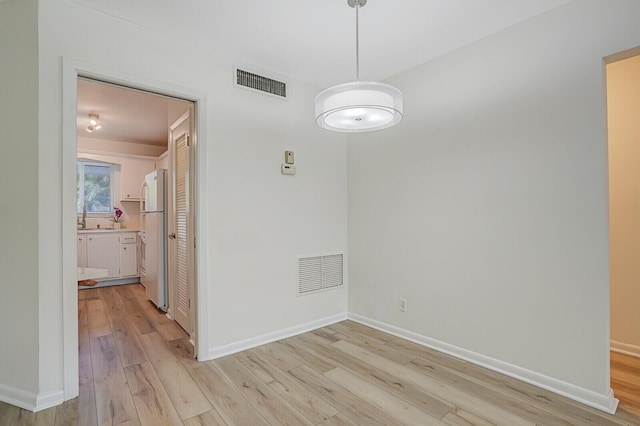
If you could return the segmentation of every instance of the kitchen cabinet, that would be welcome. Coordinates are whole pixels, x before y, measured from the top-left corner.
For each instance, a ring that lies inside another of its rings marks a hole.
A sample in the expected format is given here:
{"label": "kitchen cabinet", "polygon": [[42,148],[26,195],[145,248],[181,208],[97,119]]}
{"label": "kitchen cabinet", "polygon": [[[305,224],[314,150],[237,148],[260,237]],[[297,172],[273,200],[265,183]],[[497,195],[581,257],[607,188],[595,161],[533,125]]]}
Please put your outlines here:
{"label": "kitchen cabinet", "polygon": [[132,157],[122,157],[121,162],[121,201],[140,201],[140,189],[146,175],[155,169],[155,161],[151,159]]}
{"label": "kitchen cabinet", "polygon": [[118,247],[119,239],[117,233],[106,231],[100,231],[99,233],[87,234],[87,267],[93,268],[108,269],[109,273],[108,278],[119,278],[119,252]]}
{"label": "kitchen cabinet", "polygon": [[79,231],[77,236],[78,256],[78,266],[83,267],[103,269],[107,269],[110,274],[105,278],[99,280],[104,281],[120,279],[126,279],[139,276],[138,269],[137,236],[137,232],[133,231],[121,231],[107,230],[105,231]]}
{"label": "kitchen cabinet", "polygon": [[119,273],[121,277],[138,276],[137,240],[136,233],[124,233],[120,235]]}

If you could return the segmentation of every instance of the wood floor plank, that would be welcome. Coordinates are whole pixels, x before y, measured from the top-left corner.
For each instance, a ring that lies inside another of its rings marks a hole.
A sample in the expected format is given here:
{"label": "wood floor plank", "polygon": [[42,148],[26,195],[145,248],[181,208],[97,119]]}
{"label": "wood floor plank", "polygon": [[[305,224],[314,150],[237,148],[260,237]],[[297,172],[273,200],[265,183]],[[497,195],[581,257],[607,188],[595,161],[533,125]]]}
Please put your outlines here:
{"label": "wood floor plank", "polygon": [[95,397],[95,392],[93,380],[86,383],[80,383],[79,390],[79,396],[71,400],[66,401],[62,404],[56,407],[56,411],[55,426],[83,425],[90,426],[97,426],[97,411]]}
{"label": "wood floor plank", "polygon": [[182,422],[165,389],[152,366],[148,361],[141,364],[129,366],[124,369],[138,414],[139,419],[142,426],[164,426],[181,425]]}
{"label": "wood floor plank", "polygon": [[[139,335],[151,333],[156,331],[153,323],[144,312],[138,299],[130,290],[127,286],[118,286],[120,287],[116,290],[119,294],[123,301],[127,317]],[[133,288],[142,286],[136,285]]]}
{"label": "wood floor plank", "polygon": [[284,340],[276,342],[281,345],[282,350],[291,356],[297,359],[304,365],[309,367],[322,374],[338,366],[338,365],[328,362],[306,350],[300,347],[293,345],[291,339],[284,339]]}
{"label": "wood floor plank", "polygon": [[211,362],[223,373],[227,379],[239,389],[246,400],[271,424],[294,425],[311,425],[312,423],[307,419],[295,408],[289,404],[283,399],[272,389],[263,383],[235,358],[231,356],[227,356]]}
{"label": "wood floor plank", "polygon": [[430,415],[414,406],[407,401],[399,398],[385,391],[354,374],[339,367],[324,374],[324,375],[351,392],[357,396],[373,404],[383,411],[405,424],[414,425],[442,425],[445,424],[437,418]]}
{"label": "wood floor plank", "polygon": [[161,324],[156,325],[157,331],[161,334],[165,341],[171,341],[185,338],[189,338],[187,334],[175,321],[168,320],[168,322]]}
{"label": "wood floor plank", "polygon": [[115,288],[116,287],[106,287],[97,289],[100,298],[103,302],[105,307],[105,311],[110,319],[120,318],[125,314],[124,302],[122,298]]}
{"label": "wood floor plank", "polygon": [[0,425],[17,425],[20,418],[21,410],[20,408],[0,401]]}
{"label": "wood floor plank", "polygon": [[458,408],[453,408],[455,409],[450,412],[441,420],[446,424],[450,426],[493,426],[493,423],[489,422],[474,415]]}
{"label": "wood floor plank", "polygon": [[213,409],[209,411],[198,416],[188,419],[184,421],[184,426],[227,426],[227,424],[217,411]]}
{"label": "wood floor plank", "polygon": [[145,315],[148,320],[153,324],[154,328],[159,325],[163,325],[172,322],[166,316],[166,314],[157,308],[146,296],[144,287],[140,285],[134,285],[130,286],[122,286],[122,296],[131,303],[135,301],[140,312]]}
{"label": "wood floor plank", "polygon": [[353,423],[367,425],[371,426],[376,425],[382,426],[387,425],[400,425],[400,422],[382,411],[367,401],[361,399],[326,377],[305,366],[288,371],[290,374],[312,391],[335,407],[346,417]]}
{"label": "wood floor plank", "polygon": [[435,373],[435,369],[445,369],[454,377],[460,377],[474,382],[504,395],[505,402],[516,398],[521,400],[528,405],[535,405],[540,413],[541,419],[545,412],[553,415],[556,420],[560,419],[563,424],[611,424],[612,419],[605,413],[560,396],[551,392],[518,380],[472,364],[468,362],[402,339],[396,339],[392,344],[416,356],[414,360],[406,365],[411,368],[417,368],[422,374]]}
{"label": "wood floor plank", "polygon": [[610,360],[612,365],[623,366],[640,370],[640,356],[635,356],[619,353],[620,352],[610,351]]}
{"label": "wood floor plank", "polygon": [[281,346],[278,342],[274,342],[254,348],[273,364],[282,370],[287,371],[302,366],[303,363],[288,353],[286,349]]}
{"label": "wood floor plank", "polygon": [[315,334],[328,340],[332,342],[334,342],[339,340],[345,336],[340,336],[333,330],[328,327],[323,327],[315,330],[312,330],[311,333]]}
{"label": "wood floor plank", "polygon": [[636,371],[632,369],[622,367],[620,368],[612,368],[610,374],[612,381],[627,385],[630,388],[637,388],[640,392],[640,370]]}
{"label": "wood floor plank", "polygon": [[342,326],[353,332],[375,339],[383,343],[388,343],[393,341],[397,338],[391,335],[359,323],[351,320],[347,320],[336,324]]}
{"label": "wood floor plank", "polygon": [[86,289],[78,289],[78,300],[82,300],[95,299],[99,297],[98,293],[98,289],[94,288],[88,288]]}
{"label": "wood floor plank", "polygon": [[180,416],[184,420],[205,413],[213,408],[207,399],[188,373],[180,361],[174,357],[163,338],[156,332],[151,333],[139,336],[142,345],[157,374],[162,382],[172,385],[166,387],[166,390],[173,404]]}
{"label": "wood floor plank", "polygon": [[90,335],[91,337],[102,336],[111,334],[111,327],[105,310],[104,302],[100,299],[92,299],[86,301],[86,305],[88,314],[88,323]]}
{"label": "wood floor plank", "polygon": [[436,418],[440,418],[453,409],[453,404],[443,400],[436,395],[428,392],[419,386],[409,381],[401,379],[378,368],[363,363],[357,358],[335,348],[331,345],[325,345],[314,335],[297,336],[295,345],[307,345],[308,350],[344,368],[348,369],[382,389],[398,397],[405,399]]}
{"label": "wood floor plank", "polygon": [[88,327],[88,315],[87,311],[86,302],[85,300],[79,300],[78,303],[78,325],[80,326],[84,326]]}
{"label": "wood floor plank", "polygon": [[34,418],[33,426],[51,426],[55,424],[56,413],[57,411],[56,407],[52,407],[35,413]]}
{"label": "wood floor plank", "polygon": [[133,296],[137,299],[141,301],[147,301],[148,299],[147,295],[146,294],[146,290],[144,286],[140,284],[136,285],[126,286],[126,290]]}
{"label": "wood floor plank", "polygon": [[567,415],[563,412],[549,406],[541,408],[534,413],[530,411],[530,403],[525,399],[534,399],[535,395],[517,394],[510,392],[506,392],[506,388],[497,388],[486,382],[478,381],[465,375],[432,362],[425,362],[422,358],[417,358],[405,366],[412,368],[421,373],[458,388],[477,397],[489,404],[500,406],[521,417],[535,423],[542,423],[546,425],[580,425],[585,423],[596,422],[602,425],[614,425],[615,423],[603,418],[593,416],[585,412],[583,418],[577,419]]}
{"label": "wood floor plank", "polygon": [[277,392],[281,398],[296,408],[309,420],[315,424],[321,423],[338,414],[338,410],[303,386],[291,376],[281,370],[257,353],[257,351],[245,351],[234,356],[246,367],[246,368]]}
{"label": "wood floor plank", "polygon": [[512,426],[521,425],[534,426],[535,422],[525,419],[511,412],[507,409],[493,405],[475,395],[468,393],[463,390],[399,364],[390,361],[377,355],[344,341],[340,341],[331,345],[358,359],[363,362],[369,364],[397,377],[414,383],[430,393],[434,394],[467,411],[475,414],[498,425]]}
{"label": "wood floor plank", "polygon": [[137,417],[136,419],[132,419],[119,424],[118,426],[142,426],[139,419]]}
{"label": "wood floor plank", "polygon": [[322,425],[319,426],[353,426],[357,424],[355,423],[354,423],[341,413],[340,413],[320,424]]}
{"label": "wood floor plank", "polygon": [[91,337],[91,349],[97,418],[98,424],[119,424],[129,420],[137,418],[137,414],[126,378],[118,357],[115,343],[111,335]]}
{"label": "wood floor plank", "polygon": [[215,366],[212,361],[208,361],[188,371],[194,380],[223,419],[230,425],[251,425],[262,426],[268,423],[248,401],[243,397],[238,389],[229,382]]}
{"label": "wood floor plank", "polygon": [[195,368],[201,364],[195,359],[194,354],[194,348],[190,341],[188,337],[184,337],[186,338],[174,340],[167,342],[169,348],[175,357],[182,362],[183,366],[188,369]]}
{"label": "wood floor plank", "polygon": [[344,326],[342,323],[337,323],[326,328],[332,329],[337,331],[336,336],[341,337],[337,340],[345,340],[356,345],[364,348],[371,352],[375,353],[381,356],[401,364],[405,364],[409,362],[415,357],[414,355],[398,349],[390,343],[381,343],[379,339],[375,339],[360,333],[349,332],[349,328]]}
{"label": "wood floor plank", "polygon": [[128,321],[126,317],[117,317],[111,319],[114,340],[116,344],[122,365],[125,367],[146,362],[148,358],[139,341],[138,336],[133,325]]}
{"label": "wood floor plank", "polygon": [[84,318],[79,324],[78,331],[78,340],[79,352],[78,354],[79,396],[71,401],[67,401],[58,407],[56,419],[56,425],[71,424],[83,424],[81,423],[74,423],[81,421],[90,426],[97,424],[93,371],[88,320],[88,313],[86,307],[86,303],[83,299],[79,304],[82,308],[82,315],[79,317]]}

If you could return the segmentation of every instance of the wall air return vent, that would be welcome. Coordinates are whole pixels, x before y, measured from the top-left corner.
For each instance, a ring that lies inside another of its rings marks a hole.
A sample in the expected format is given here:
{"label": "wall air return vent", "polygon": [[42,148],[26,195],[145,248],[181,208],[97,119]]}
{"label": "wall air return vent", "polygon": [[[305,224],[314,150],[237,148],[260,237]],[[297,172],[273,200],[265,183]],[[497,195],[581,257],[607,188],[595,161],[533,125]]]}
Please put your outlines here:
{"label": "wall air return vent", "polygon": [[234,85],[237,87],[241,87],[251,89],[283,99],[287,99],[287,84],[284,82],[276,80],[260,75],[248,71],[239,67],[235,67],[235,78]]}
{"label": "wall air return vent", "polygon": [[332,288],[338,287],[343,285],[343,254],[332,254],[332,255],[305,257],[298,257],[298,296]]}

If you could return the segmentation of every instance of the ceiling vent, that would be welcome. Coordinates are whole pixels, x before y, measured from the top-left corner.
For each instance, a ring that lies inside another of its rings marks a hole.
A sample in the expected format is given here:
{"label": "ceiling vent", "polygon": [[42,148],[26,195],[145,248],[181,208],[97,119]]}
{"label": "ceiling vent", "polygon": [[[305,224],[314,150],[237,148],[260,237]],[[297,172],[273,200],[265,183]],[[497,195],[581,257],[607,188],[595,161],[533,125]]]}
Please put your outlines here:
{"label": "ceiling vent", "polygon": [[241,68],[235,67],[235,80],[234,85],[237,87],[247,88],[271,95],[283,99],[287,99],[287,84],[284,82],[276,80],[260,75],[247,71]]}
{"label": "ceiling vent", "polygon": [[343,284],[343,254],[332,254],[332,255],[305,257],[298,257],[298,295],[313,293],[319,291],[342,286]]}

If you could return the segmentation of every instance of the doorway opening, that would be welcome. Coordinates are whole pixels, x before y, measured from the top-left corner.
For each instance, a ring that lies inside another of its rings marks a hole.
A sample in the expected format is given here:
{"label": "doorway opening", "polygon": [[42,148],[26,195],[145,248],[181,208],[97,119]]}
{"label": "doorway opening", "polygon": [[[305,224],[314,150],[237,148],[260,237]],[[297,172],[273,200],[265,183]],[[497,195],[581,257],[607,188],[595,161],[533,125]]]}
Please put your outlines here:
{"label": "doorway opening", "polygon": [[637,260],[640,256],[640,119],[640,52],[637,48],[607,59],[606,67],[607,119],[608,135],[610,269],[610,310],[611,314],[610,371],[611,387],[620,403],[621,408],[640,415],[640,264]]}
{"label": "doorway opening", "polygon": [[[193,102],[80,77],[77,89],[77,163],[78,265],[98,280],[82,281],[94,288],[139,282],[145,288],[146,298],[184,329],[191,341],[195,343],[191,305],[194,272],[193,252],[187,241],[193,239],[193,209],[185,201],[194,199],[190,192],[194,184],[188,180],[188,172],[195,161],[193,150],[189,150],[189,139],[193,133]],[[179,123],[180,139],[187,142],[176,149],[173,136]],[[90,286],[79,286],[80,292]]]}
{"label": "doorway opening", "polygon": [[[77,284],[78,261],[85,261],[90,269],[89,260],[109,258],[118,265],[112,268],[97,267],[92,269],[107,269],[110,275],[97,277],[99,291],[106,292],[107,284],[121,285],[139,281],[145,270],[140,257],[144,250],[137,241],[137,233],[142,224],[140,201],[147,194],[137,180],[149,175],[148,168],[153,164],[152,170],[167,169],[167,209],[174,208],[173,196],[179,196],[179,191],[172,191],[173,185],[174,159],[169,149],[169,134],[175,121],[187,114],[190,151],[185,160],[188,164],[191,180],[179,190],[187,191],[189,233],[184,234],[194,242],[186,258],[188,303],[191,321],[187,324],[174,322],[173,296],[177,291],[176,286],[167,288],[166,314],[158,310],[165,320],[184,328],[194,349],[192,353],[200,360],[208,359],[206,324],[203,304],[206,299],[206,263],[199,260],[206,258],[205,247],[195,247],[196,237],[206,234],[206,223],[200,221],[206,205],[206,193],[199,188],[198,182],[204,181],[204,168],[200,166],[206,148],[198,141],[205,138],[205,105],[202,92],[168,83],[128,74],[64,58],[63,63],[63,216],[62,236],[63,266],[64,380],[65,400],[77,397],[79,390],[78,324],[78,297],[81,290]],[[115,108],[120,113],[128,111],[129,116],[144,117],[149,107],[126,108],[136,104],[133,98],[146,96],[165,101],[162,130],[164,146],[137,135],[138,140],[128,140],[109,133],[117,128],[141,131],[149,127],[148,119],[120,127],[117,115],[106,111],[100,114],[101,105],[109,104],[109,97],[96,96],[90,102],[84,103],[81,88],[83,84],[91,84],[103,90],[120,90],[127,101],[123,106]],[[133,241],[121,241],[118,237],[115,251],[106,256],[96,256],[101,245],[92,245],[92,253],[84,252],[78,241],[79,227],[84,227],[84,233],[100,232],[100,236],[117,233],[124,234],[132,232],[135,236]],[[78,169],[83,168],[83,198],[79,202]],[[131,291],[155,309],[146,299],[146,290],[137,284],[141,290]],[[99,119],[99,128],[88,120]],[[172,276],[167,268],[165,277]],[[136,254],[131,256],[129,248]],[[167,231],[171,224],[167,222]]]}

